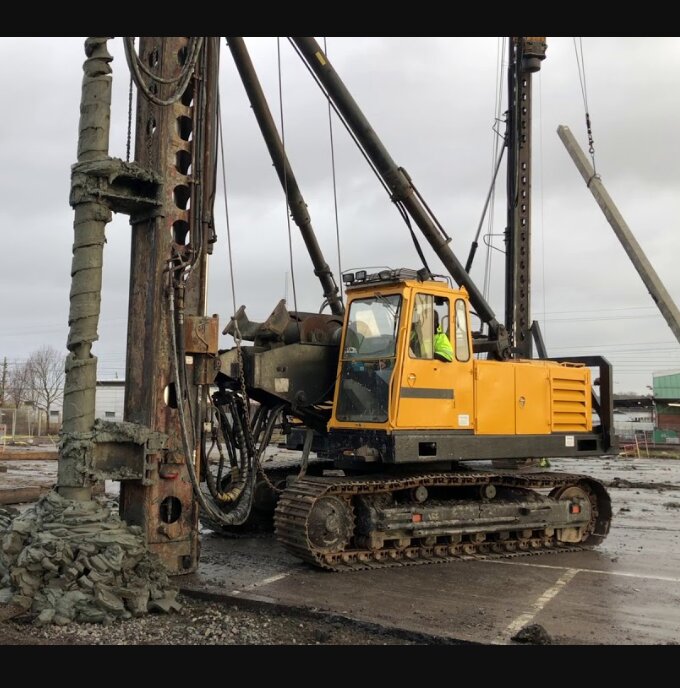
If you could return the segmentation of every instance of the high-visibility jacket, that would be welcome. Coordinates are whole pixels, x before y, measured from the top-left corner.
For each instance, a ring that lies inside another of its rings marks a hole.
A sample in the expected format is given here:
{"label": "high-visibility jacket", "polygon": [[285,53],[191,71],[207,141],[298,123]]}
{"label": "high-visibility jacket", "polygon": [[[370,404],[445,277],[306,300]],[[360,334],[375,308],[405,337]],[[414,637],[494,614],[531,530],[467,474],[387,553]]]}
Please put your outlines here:
{"label": "high-visibility jacket", "polygon": [[443,331],[441,325],[439,325],[434,336],[434,356],[440,355],[445,361],[453,361],[453,351],[452,346],[447,336]]}

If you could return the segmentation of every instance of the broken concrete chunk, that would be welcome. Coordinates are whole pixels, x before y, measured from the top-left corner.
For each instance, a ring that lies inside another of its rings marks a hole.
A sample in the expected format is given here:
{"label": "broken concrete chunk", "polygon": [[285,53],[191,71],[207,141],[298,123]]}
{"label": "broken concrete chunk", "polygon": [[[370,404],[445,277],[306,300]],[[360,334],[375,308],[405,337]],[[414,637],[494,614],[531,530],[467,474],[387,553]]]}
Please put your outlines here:
{"label": "broken concrete chunk", "polygon": [[139,537],[123,531],[114,531],[110,532],[101,532],[91,537],[91,541],[103,547],[113,544],[118,544],[125,548],[126,547],[138,547],[140,543]]}
{"label": "broken concrete chunk", "polygon": [[82,589],[87,590],[94,590],[94,583],[90,580],[88,576],[81,576],[78,580],[78,584]]}
{"label": "broken concrete chunk", "polygon": [[55,615],[55,610],[52,608],[44,608],[40,613],[36,621],[37,625],[46,625],[52,623]]}
{"label": "broken concrete chunk", "polygon": [[124,603],[119,597],[115,595],[111,589],[98,583],[94,589],[94,593],[95,603],[103,609],[109,612],[120,613],[124,613]]}
{"label": "broken concrete chunk", "polygon": [[547,632],[544,627],[538,624],[531,624],[523,627],[512,639],[517,642],[539,645],[547,645],[553,643],[551,636]]}
{"label": "broken concrete chunk", "polygon": [[32,597],[27,596],[18,594],[15,594],[10,603],[19,607],[25,610],[30,609],[32,602]]}
{"label": "broken concrete chunk", "polygon": [[71,501],[67,504],[63,504],[62,513],[64,517],[83,516],[83,517],[100,512],[100,504],[94,500],[87,501]]}
{"label": "broken concrete chunk", "polygon": [[17,557],[17,565],[23,567],[33,563],[39,563],[46,553],[42,547],[29,545],[24,547]]}
{"label": "broken concrete chunk", "polygon": [[133,571],[141,561],[145,553],[133,554],[128,553],[124,559],[121,566],[121,570],[125,577],[129,571]]}
{"label": "broken concrete chunk", "polygon": [[124,551],[120,545],[115,544],[109,546],[100,554],[108,569],[117,572],[121,571],[125,555]]}
{"label": "broken concrete chunk", "polygon": [[87,576],[94,584],[101,583],[105,584],[110,582],[113,578],[113,572],[100,573],[94,569],[89,572]]}
{"label": "broken concrete chunk", "polygon": [[91,607],[86,607],[78,610],[76,617],[77,621],[85,623],[103,623],[110,620],[110,617],[103,610]]}
{"label": "broken concrete chunk", "polygon": [[163,598],[151,600],[148,606],[149,611],[160,611],[168,613],[172,611],[180,611],[182,607],[174,598],[168,597],[163,597]]}
{"label": "broken concrete chunk", "polygon": [[76,612],[74,606],[68,602],[65,598],[61,598],[57,603],[55,607],[55,616],[59,616],[67,619],[71,621],[75,619]]}
{"label": "broken concrete chunk", "polygon": [[47,571],[52,571],[54,572],[59,571],[59,567],[48,557],[43,557],[40,561],[40,565]]}
{"label": "broken concrete chunk", "polygon": [[86,554],[95,554],[98,550],[97,546],[93,543],[84,541],[78,544],[79,552],[83,552]]}
{"label": "broken concrete chunk", "polygon": [[68,566],[63,569],[63,574],[66,579],[70,581],[76,580],[80,576],[80,572],[76,566]]}
{"label": "broken concrete chunk", "polygon": [[44,591],[51,590],[62,590],[68,587],[70,583],[68,580],[61,576],[59,577],[51,578],[47,580],[43,588]]}
{"label": "broken concrete chunk", "polygon": [[23,539],[19,533],[15,531],[9,531],[4,536],[2,540],[2,551],[8,554],[16,554],[22,551],[23,545]]}
{"label": "broken concrete chunk", "polygon": [[105,559],[99,554],[95,554],[90,557],[89,560],[93,569],[98,572],[101,573],[107,572],[109,568]]}
{"label": "broken concrete chunk", "polygon": [[67,599],[71,604],[76,605],[82,602],[91,600],[93,599],[92,595],[89,595],[79,590],[72,590],[64,593],[64,599]]}
{"label": "broken concrete chunk", "polygon": [[21,516],[14,519],[11,526],[11,531],[24,535],[29,534],[35,527],[35,519],[30,518],[24,515]]}
{"label": "broken concrete chunk", "polygon": [[42,580],[38,577],[33,575],[24,568],[18,567],[12,570],[10,574],[10,578],[15,589],[18,589],[21,595],[31,598],[38,590]]}
{"label": "broken concrete chunk", "polygon": [[132,586],[125,588],[117,588],[115,592],[123,599],[126,607],[134,616],[138,616],[147,612],[150,598],[150,592],[148,586],[133,587]]}

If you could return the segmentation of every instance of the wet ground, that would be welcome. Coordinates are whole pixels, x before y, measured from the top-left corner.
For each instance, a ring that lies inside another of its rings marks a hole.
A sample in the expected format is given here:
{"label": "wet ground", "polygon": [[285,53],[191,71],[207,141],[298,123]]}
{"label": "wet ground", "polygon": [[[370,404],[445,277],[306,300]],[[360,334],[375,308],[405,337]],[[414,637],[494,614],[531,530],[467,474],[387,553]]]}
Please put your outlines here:
{"label": "wet ground", "polygon": [[[198,573],[176,579],[185,594],[282,610],[298,610],[418,634],[436,641],[488,644],[513,644],[512,638],[523,628],[538,623],[555,643],[574,645],[643,645],[680,643],[680,459],[606,457],[586,460],[552,460],[552,470],[585,473],[606,482],[612,499],[613,519],[609,537],[593,551],[522,556],[503,560],[464,560],[445,563],[343,573],[324,572],[304,564],[285,551],[273,537],[228,539],[203,531]],[[1,485],[54,484],[57,461],[5,462],[8,470],[0,475]],[[107,483],[107,492],[116,487]]]}
{"label": "wet ground", "polygon": [[506,645],[521,628],[539,623],[558,644],[680,644],[680,460],[615,457],[583,460],[552,460],[553,470],[589,474],[608,484],[613,506],[612,528],[606,540],[593,551],[528,555],[502,560],[473,560],[333,574],[315,569],[293,558],[272,538],[227,539],[204,533],[199,572],[179,579],[184,592],[228,599],[237,598],[340,615],[362,621],[462,642]]}

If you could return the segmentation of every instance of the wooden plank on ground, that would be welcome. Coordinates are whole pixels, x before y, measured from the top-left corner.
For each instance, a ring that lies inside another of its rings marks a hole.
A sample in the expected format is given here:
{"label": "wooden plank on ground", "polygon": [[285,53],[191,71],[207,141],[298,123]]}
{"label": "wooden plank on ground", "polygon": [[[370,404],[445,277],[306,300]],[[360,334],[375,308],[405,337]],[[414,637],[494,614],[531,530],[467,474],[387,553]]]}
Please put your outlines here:
{"label": "wooden plank on ground", "polygon": [[0,452],[0,461],[25,460],[58,460],[59,456],[59,452],[55,450],[40,451],[22,450],[5,450],[4,452]]}
{"label": "wooden plank on ground", "polygon": [[52,489],[48,486],[28,486],[30,487],[12,488],[0,488],[0,505],[15,504],[30,502],[36,501],[41,496]]}

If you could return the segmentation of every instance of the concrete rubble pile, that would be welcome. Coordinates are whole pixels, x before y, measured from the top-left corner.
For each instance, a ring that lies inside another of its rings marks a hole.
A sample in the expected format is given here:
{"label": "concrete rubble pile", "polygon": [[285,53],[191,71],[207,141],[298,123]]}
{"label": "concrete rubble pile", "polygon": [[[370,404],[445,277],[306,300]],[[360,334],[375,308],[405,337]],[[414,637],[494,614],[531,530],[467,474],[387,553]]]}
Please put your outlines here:
{"label": "concrete rubble pile", "polygon": [[8,529],[11,522],[14,517],[19,513],[16,509],[5,507],[0,507],[0,533]]}
{"label": "concrete rubble pile", "polygon": [[176,600],[178,589],[173,585],[160,559],[146,548],[141,528],[127,525],[118,515],[115,504],[102,495],[91,501],[64,500],[54,489],[21,514],[15,516],[9,511],[0,512],[0,620],[24,613],[32,614],[38,624],[67,624],[71,622],[107,623],[117,618],[128,618],[154,611],[168,612],[182,608]]}

